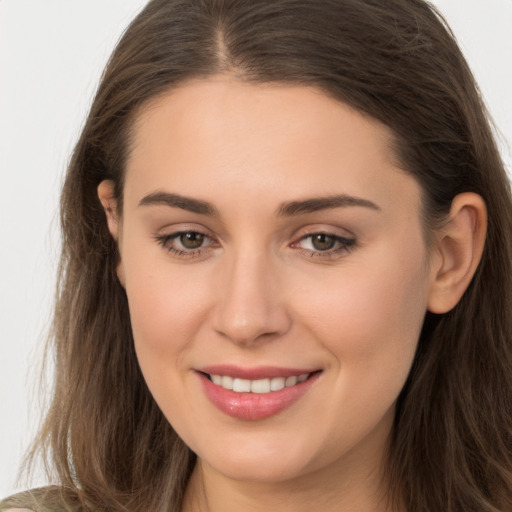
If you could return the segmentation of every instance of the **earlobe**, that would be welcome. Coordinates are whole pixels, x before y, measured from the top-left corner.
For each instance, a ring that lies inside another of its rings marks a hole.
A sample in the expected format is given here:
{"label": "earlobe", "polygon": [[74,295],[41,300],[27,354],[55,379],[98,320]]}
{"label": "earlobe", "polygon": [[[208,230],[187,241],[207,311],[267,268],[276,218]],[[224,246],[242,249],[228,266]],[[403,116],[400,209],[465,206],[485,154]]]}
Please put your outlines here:
{"label": "earlobe", "polygon": [[443,314],[449,311],[457,304],[472,280],[482,256],[485,240],[487,225],[487,212],[485,203],[481,196],[470,192],[460,194],[453,199],[448,221],[439,231],[436,244],[432,279],[428,301],[428,310],[433,313]]}

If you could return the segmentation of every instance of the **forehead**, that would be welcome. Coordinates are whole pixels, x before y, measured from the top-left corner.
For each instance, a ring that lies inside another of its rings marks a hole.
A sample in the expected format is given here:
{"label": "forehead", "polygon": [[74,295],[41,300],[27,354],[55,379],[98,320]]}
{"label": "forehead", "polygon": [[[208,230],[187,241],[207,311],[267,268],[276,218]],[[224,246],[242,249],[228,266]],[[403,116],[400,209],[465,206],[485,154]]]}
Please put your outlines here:
{"label": "forehead", "polygon": [[417,188],[414,180],[396,168],[392,149],[393,135],[388,127],[312,87],[272,84],[254,85],[223,76],[205,80],[191,81],[151,101],[138,115],[133,127],[133,144],[126,171],[126,201],[163,189],[196,197],[217,195],[220,200],[229,192],[231,201],[257,197],[273,198],[275,203],[284,199],[299,199],[309,196],[345,193],[381,201],[384,193],[392,196],[404,192],[403,186]]}

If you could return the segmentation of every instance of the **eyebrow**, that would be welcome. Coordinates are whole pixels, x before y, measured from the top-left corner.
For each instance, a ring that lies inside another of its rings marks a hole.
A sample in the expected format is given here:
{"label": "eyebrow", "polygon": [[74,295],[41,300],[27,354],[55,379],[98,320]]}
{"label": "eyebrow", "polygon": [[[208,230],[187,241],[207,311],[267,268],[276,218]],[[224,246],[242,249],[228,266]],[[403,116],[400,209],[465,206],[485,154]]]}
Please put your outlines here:
{"label": "eyebrow", "polygon": [[156,192],[146,196],[139,202],[139,206],[163,205],[182,209],[194,213],[211,216],[220,216],[216,208],[208,202],[176,194],[164,192]]}
{"label": "eyebrow", "polygon": [[361,198],[343,194],[324,197],[313,198],[300,201],[294,201],[285,203],[280,206],[277,212],[277,216],[293,216],[315,212],[321,210],[338,208],[343,207],[362,207],[377,211],[381,210],[379,206],[371,201]]}
{"label": "eyebrow", "polygon": [[[343,207],[362,207],[377,211],[381,210],[379,206],[371,201],[365,199],[344,194],[331,196],[314,198],[298,201],[285,202],[278,208],[276,214],[280,217],[285,217],[294,216],[311,213],[318,211]],[[193,213],[210,216],[220,216],[218,210],[211,204],[205,201],[192,198],[173,193],[161,192],[155,192],[146,196],[139,202],[139,206],[165,205],[170,207],[179,208]]]}

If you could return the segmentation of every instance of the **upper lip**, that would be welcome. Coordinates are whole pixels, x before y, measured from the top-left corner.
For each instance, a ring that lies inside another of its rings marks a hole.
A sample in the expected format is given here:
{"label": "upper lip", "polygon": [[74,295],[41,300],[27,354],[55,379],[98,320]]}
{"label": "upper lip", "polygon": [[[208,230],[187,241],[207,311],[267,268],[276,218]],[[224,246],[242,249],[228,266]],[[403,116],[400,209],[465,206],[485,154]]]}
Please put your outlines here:
{"label": "upper lip", "polygon": [[314,372],[320,370],[317,368],[295,368],[271,366],[244,367],[226,364],[221,364],[196,368],[197,371],[208,374],[213,375],[229,376],[233,378],[238,378],[250,380],[254,380],[279,377],[285,377],[297,376]]}

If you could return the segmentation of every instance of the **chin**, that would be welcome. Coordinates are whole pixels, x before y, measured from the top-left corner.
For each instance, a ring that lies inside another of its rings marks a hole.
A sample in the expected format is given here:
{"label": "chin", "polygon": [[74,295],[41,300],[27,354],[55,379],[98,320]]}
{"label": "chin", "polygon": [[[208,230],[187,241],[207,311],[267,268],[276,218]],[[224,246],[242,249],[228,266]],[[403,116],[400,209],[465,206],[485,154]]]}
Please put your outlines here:
{"label": "chin", "polygon": [[293,480],[316,469],[303,443],[296,443],[292,446],[287,447],[285,443],[279,441],[274,443],[252,443],[248,446],[241,447],[237,444],[232,444],[230,449],[210,450],[202,456],[198,454],[199,459],[214,470],[228,478],[239,481],[269,483],[276,483]]}
{"label": "chin", "polygon": [[308,473],[305,468],[299,467],[295,464],[284,464],[279,460],[268,460],[264,462],[259,461],[255,463],[240,459],[226,463],[221,462],[212,467],[215,471],[230,479],[243,482],[266,483],[280,483],[293,480]]}

